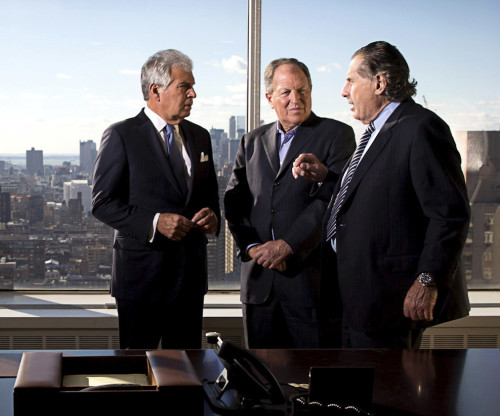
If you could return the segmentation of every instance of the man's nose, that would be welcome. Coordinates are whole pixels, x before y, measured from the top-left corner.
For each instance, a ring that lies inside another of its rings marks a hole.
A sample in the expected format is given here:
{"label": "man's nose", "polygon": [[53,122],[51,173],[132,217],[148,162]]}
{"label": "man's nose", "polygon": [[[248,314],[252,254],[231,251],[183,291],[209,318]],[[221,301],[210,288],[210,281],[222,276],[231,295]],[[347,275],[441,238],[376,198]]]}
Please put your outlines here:
{"label": "man's nose", "polygon": [[290,97],[290,101],[294,103],[298,102],[300,99],[300,94],[295,90],[291,90],[289,97]]}
{"label": "man's nose", "polygon": [[341,96],[345,98],[348,96],[347,85],[348,84],[345,84],[341,91]]}
{"label": "man's nose", "polygon": [[187,98],[194,98],[192,99],[196,98],[197,95],[194,89],[195,88],[191,88],[189,91],[188,89]]}

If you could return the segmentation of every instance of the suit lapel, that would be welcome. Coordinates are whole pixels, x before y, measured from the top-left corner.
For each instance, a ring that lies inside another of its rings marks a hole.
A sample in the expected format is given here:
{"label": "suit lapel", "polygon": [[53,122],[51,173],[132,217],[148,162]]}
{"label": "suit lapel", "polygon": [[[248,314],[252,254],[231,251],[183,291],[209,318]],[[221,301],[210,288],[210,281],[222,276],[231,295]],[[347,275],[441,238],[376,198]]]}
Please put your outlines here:
{"label": "suit lapel", "polygon": [[290,146],[277,175],[278,176],[282,175],[284,172],[288,171],[289,166],[295,159],[300,153],[302,148],[311,140],[313,140],[313,138],[317,117],[314,113],[311,113],[310,117],[301,125],[298,128]]}
{"label": "suit lapel", "polygon": [[262,136],[262,143],[269,163],[274,173],[279,171],[279,159],[277,141],[277,124],[273,122],[271,126]]}
{"label": "suit lapel", "polygon": [[150,120],[145,114],[143,110],[138,116],[141,121],[139,128],[140,131],[138,137],[144,137],[144,146],[148,148],[152,155],[153,160],[157,162],[160,170],[164,172],[169,181],[179,194],[182,195],[182,192],[178,184],[169,162],[163,146],[161,142],[161,138]]}
{"label": "suit lapel", "polygon": [[345,202],[351,196],[363,178],[379,155],[390,140],[392,136],[392,129],[398,122],[400,116],[410,102],[406,101],[398,106],[394,111],[386,122],[361,160],[350,183],[345,196]]}

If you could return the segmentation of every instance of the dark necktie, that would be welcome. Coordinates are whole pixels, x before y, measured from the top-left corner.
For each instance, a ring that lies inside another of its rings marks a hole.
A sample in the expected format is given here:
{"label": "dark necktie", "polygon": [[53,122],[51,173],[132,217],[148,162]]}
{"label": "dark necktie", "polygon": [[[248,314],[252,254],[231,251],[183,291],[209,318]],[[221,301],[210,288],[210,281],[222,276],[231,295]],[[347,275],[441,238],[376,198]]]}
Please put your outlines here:
{"label": "dark necktie", "polygon": [[335,200],[327,226],[326,242],[332,239],[336,233],[337,216],[340,209],[345,198],[346,192],[361,158],[364,150],[375,128],[371,122],[362,136],[347,169],[344,180],[338,193]]}
{"label": "dark necktie", "polygon": [[165,131],[165,140],[168,152],[169,160],[173,171],[177,181],[184,195],[186,195],[187,191],[187,185],[186,181],[187,175],[185,164],[180,148],[176,142],[174,129],[173,125],[167,124]]}

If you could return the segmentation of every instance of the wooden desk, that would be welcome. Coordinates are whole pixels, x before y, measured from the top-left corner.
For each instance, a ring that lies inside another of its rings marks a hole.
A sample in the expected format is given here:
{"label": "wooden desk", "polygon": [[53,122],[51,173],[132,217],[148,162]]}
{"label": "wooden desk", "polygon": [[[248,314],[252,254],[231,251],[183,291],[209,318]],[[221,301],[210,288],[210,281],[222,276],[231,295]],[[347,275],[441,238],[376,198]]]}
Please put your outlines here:
{"label": "wooden desk", "polygon": [[[370,366],[375,368],[375,379],[373,397],[376,416],[397,415],[430,415],[491,416],[500,414],[500,349],[476,349],[472,350],[430,350],[408,351],[384,350],[257,350],[253,352],[266,363],[271,371],[280,382],[308,383],[309,366]],[[13,416],[12,391],[22,353],[18,351],[0,351],[0,416]],[[201,379],[215,379],[222,369],[220,362],[211,350],[189,350],[188,354]],[[122,355],[144,353],[139,351],[88,350],[84,351],[70,350],[63,353],[75,356],[98,355]],[[206,406],[204,415],[214,415],[210,408]]]}

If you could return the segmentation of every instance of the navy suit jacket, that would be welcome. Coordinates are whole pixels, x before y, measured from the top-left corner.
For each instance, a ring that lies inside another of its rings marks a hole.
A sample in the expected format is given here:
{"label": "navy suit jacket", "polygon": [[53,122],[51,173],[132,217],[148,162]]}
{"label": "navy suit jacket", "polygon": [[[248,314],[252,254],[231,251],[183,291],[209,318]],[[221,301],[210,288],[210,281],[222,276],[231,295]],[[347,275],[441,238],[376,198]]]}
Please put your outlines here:
{"label": "navy suit jacket", "polygon": [[[320,286],[319,247],[322,218],[329,202],[310,196],[313,183],[303,178],[294,179],[291,172],[293,161],[302,153],[314,153],[329,169],[333,183],[337,179],[343,166],[354,150],[355,144],[352,128],[343,123],[311,114],[309,118],[299,126],[281,167],[279,161],[276,122],[262,126],[243,136],[237,154],[232,174],[226,190],[224,202],[226,218],[239,250],[242,261],[241,282],[241,299],[243,303],[260,304],[267,299],[273,287],[283,301],[303,306],[317,306]],[[273,232],[275,240],[282,239],[290,246],[294,254],[287,262],[287,270],[283,273],[261,267],[247,256],[248,245],[263,243],[273,240]]]}
{"label": "navy suit jacket", "polygon": [[[339,213],[336,238],[338,279],[345,317],[353,329],[367,333],[409,327],[411,321],[403,316],[403,305],[406,294],[420,272],[428,272],[434,275],[438,284],[438,303],[434,311],[436,323],[468,315],[469,305],[465,279],[459,266],[461,254],[467,233],[470,211],[460,157],[448,125],[436,115],[410,99],[401,103],[386,122],[359,164],[351,182]],[[331,210],[333,197],[324,220],[325,227]]]}
{"label": "navy suit jacket", "polygon": [[156,213],[176,213],[191,219],[196,212],[205,207],[210,207],[220,220],[217,180],[214,167],[209,133],[201,127],[186,120],[179,124],[192,165],[190,185],[187,198],[182,195],[157,132],[149,118],[141,111],[137,116],[114,124],[104,132],[95,167],[92,206],[94,216],[115,229],[111,294],[118,298],[137,300],[168,300],[176,296],[182,283],[190,286],[193,292],[206,293],[207,287],[206,252],[207,237],[200,231],[194,228],[179,243],[169,239],[158,232],[155,233],[154,240],[150,243],[153,220]]}

